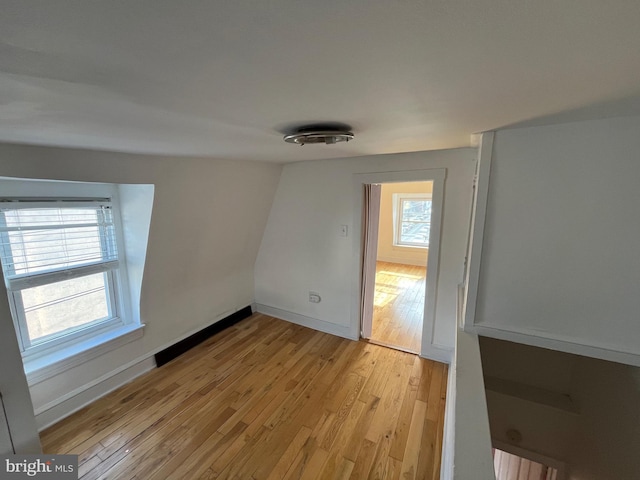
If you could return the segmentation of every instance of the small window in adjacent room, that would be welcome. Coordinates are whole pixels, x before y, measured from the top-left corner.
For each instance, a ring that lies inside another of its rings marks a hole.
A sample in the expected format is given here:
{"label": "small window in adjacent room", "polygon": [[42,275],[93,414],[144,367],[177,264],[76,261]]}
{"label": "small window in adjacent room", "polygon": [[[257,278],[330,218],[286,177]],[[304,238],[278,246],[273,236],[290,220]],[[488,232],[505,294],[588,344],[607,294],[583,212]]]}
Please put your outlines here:
{"label": "small window in adjacent room", "polygon": [[126,277],[119,239],[119,219],[116,207],[109,198],[4,198],[0,204],[0,257],[14,321],[24,358],[49,352],[123,326],[126,322],[123,288]]}
{"label": "small window in adjacent room", "polygon": [[393,208],[394,228],[394,245],[399,246],[420,247],[425,248],[429,246],[429,239],[430,231],[432,202],[430,194],[401,194],[393,194],[394,210]]}

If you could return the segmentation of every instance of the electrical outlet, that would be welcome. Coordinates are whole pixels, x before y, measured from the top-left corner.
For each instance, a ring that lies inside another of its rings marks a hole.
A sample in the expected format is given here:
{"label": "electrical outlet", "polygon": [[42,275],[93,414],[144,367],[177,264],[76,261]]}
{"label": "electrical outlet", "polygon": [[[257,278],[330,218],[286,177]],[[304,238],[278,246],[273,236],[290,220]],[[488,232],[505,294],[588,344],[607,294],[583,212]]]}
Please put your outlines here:
{"label": "electrical outlet", "polygon": [[319,294],[315,292],[309,292],[309,302],[314,303],[319,303],[321,302],[321,298]]}

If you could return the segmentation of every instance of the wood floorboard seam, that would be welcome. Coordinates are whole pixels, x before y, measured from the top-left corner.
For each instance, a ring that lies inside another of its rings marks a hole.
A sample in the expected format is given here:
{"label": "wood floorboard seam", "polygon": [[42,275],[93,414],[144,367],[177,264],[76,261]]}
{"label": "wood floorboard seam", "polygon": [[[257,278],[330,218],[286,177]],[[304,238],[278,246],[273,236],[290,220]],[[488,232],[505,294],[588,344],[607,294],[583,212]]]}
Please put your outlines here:
{"label": "wood floorboard seam", "polygon": [[347,478],[422,479],[435,480],[439,478],[448,366],[410,354],[362,341],[356,342],[316,331],[260,314],[253,314],[158,369],[142,376],[40,433],[45,453],[79,455],[81,480],[113,479],[154,480],[227,478],[266,479],[330,479]]}

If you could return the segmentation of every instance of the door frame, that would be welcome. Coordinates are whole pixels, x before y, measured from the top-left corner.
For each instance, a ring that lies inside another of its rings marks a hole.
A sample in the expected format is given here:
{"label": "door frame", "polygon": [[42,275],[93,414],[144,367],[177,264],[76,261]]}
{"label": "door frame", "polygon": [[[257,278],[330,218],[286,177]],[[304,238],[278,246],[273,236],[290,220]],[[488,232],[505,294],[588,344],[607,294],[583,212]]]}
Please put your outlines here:
{"label": "door frame", "polygon": [[[360,339],[362,331],[362,263],[363,247],[362,243],[363,203],[363,185],[377,183],[399,183],[429,181],[433,181],[432,204],[432,215],[426,284],[422,339],[420,351],[420,356],[440,361],[450,362],[450,350],[434,343],[437,300],[437,294],[439,271],[440,247],[442,232],[442,218],[444,203],[444,189],[446,177],[446,168],[353,174],[353,231],[352,242],[353,246],[352,285],[351,335]],[[375,282],[375,269],[371,280]]]}

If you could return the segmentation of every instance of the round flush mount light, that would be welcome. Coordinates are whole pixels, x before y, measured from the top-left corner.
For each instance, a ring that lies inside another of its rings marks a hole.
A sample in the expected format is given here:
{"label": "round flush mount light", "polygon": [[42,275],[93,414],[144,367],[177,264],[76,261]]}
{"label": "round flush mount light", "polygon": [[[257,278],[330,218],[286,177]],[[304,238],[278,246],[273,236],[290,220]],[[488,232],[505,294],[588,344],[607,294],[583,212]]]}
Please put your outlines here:
{"label": "round flush mount light", "polygon": [[339,129],[324,129],[302,128],[296,132],[284,136],[284,141],[288,143],[292,143],[300,145],[311,144],[319,144],[323,143],[328,145],[343,142],[348,142],[354,138],[354,134],[350,131]]}

